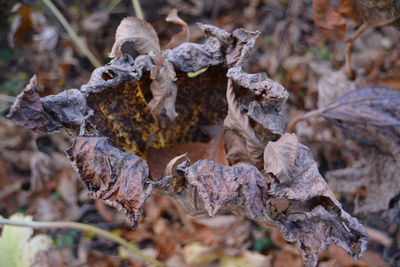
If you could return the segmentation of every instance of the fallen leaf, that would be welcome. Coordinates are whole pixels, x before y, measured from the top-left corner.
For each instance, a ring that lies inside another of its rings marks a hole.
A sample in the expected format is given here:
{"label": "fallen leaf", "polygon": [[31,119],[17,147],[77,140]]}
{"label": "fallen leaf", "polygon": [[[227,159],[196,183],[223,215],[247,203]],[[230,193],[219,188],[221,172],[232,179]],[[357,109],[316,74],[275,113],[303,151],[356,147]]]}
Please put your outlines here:
{"label": "fallen leaf", "polygon": [[339,4],[337,5],[336,9],[343,17],[352,19],[357,22],[360,21],[360,17],[357,11],[356,5],[356,1],[352,0],[340,0]]}
{"label": "fallen leaf", "polygon": [[395,22],[400,16],[400,2],[396,0],[395,1],[387,0],[367,1],[357,1],[357,9],[360,15],[364,22],[372,26],[380,26],[389,24]]}
{"label": "fallen leaf", "polygon": [[329,0],[313,0],[312,2],[313,14],[313,18],[314,22],[325,36],[330,39],[334,41],[340,41],[344,40],[346,27],[345,20],[339,12],[338,12],[330,5]]}
{"label": "fallen leaf", "polygon": [[382,219],[390,215],[389,206],[392,200],[396,198],[399,193],[400,182],[397,178],[397,169],[399,165],[398,156],[400,152],[400,114],[399,110],[400,100],[400,91],[382,87],[366,87],[351,92],[344,95],[331,104],[315,113],[326,118],[340,128],[347,137],[357,142],[361,150],[361,160],[354,166],[345,169],[341,169],[328,172],[327,177],[330,185],[338,192],[352,192],[364,187],[367,195],[355,201],[355,214],[372,214],[380,211]]}

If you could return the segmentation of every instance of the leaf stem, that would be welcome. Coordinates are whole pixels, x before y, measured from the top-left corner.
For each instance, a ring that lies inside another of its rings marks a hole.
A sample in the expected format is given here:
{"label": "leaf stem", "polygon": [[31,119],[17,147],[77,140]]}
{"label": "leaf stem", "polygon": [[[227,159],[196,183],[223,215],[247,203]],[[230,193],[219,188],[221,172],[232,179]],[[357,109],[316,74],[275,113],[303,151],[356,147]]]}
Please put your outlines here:
{"label": "leaf stem", "polygon": [[19,221],[12,220],[0,218],[0,224],[35,228],[33,229],[50,228],[57,228],[72,229],[79,230],[92,233],[106,238],[113,241],[118,244],[124,247],[129,251],[139,256],[146,261],[157,266],[165,266],[161,262],[143,253],[137,246],[118,236],[109,232],[94,226],[86,224],[75,222],[60,221],[48,222]]}
{"label": "leaf stem", "polygon": [[139,1],[140,0],[132,0],[132,2],[135,12],[136,15],[139,19],[144,20],[144,14],[142,10],[141,5]]}
{"label": "leaf stem", "polygon": [[352,65],[351,54],[353,46],[353,42],[370,26],[366,23],[363,23],[352,36],[345,42],[347,42],[345,54],[345,64],[346,74],[349,79],[354,80],[355,78],[355,74],[352,68]]}
{"label": "leaf stem", "polygon": [[89,60],[94,67],[99,67],[103,65],[100,62],[89,49],[86,45],[78,35],[66,19],[62,14],[52,2],[51,0],[42,0],[42,1],[51,11],[54,15],[59,21],[68,33],[75,44],[80,50]]}

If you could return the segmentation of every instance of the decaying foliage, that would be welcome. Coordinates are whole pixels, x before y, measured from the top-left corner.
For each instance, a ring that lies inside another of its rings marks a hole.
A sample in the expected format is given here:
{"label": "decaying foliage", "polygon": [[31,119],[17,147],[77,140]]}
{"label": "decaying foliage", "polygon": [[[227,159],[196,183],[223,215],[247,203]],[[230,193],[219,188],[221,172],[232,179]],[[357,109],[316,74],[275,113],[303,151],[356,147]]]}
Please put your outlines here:
{"label": "decaying foliage", "polygon": [[[182,26],[182,32],[175,36],[163,51],[160,47],[157,36],[151,25],[132,17],[123,20],[117,30],[116,39],[110,55],[113,59],[110,63],[95,70],[88,83],[80,88],[67,90],[55,96],[40,98],[35,91],[36,83],[35,77],[18,98],[10,113],[11,118],[33,130],[51,133],[63,127],[76,138],[73,145],[66,152],[88,189],[91,196],[125,211],[135,227],[139,221],[143,206],[152,193],[171,195],[191,214],[207,213],[210,217],[224,211],[243,215],[261,223],[269,223],[278,227],[288,241],[296,243],[304,255],[307,266],[316,266],[318,255],[326,245],[334,243],[340,245],[357,260],[364,249],[368,238],[366,232],[360,223],[343,210],[321,175],[309,149],[298,142],[295,134],[285,134],[285,121],[279,113],[289,94],[282,86],[268,78],[264,73],[250,74],[243,72],[242,67],[251,50],[259,33],[239,29],[229,32],[210,25],[198,24],[207,37],[203,44],[187,43],[188,31],[187,25],[173,12],[167,20]],[[149,168],[148,163],[165,150],[172,153],[164,172]],[[201,157],[181,156],[172,152],[184,150],[188,143],[209,150]],[[190,78],[187,73],[209,68],[194,78]],[[164,173],[162,178],[156,173]]]}
{"label": "decaying foliage", "polygon": [[[376,222],[378,218],[395,223],[399,219],[393,214],[398,214],[400,210],[397,203],[400,192],[400,181],[398,177],[398,169],[400,165],[398,156],[400,152],[400,91],[377,86],[359,89],[344,95],[328,106],[317,112],[322,116],[335,123],[347,137],[358,143],[360,149],[361,159],[354,167],[327,172],[327,177],[330,184],[337,192],[350,193],[358,190],[365,192],[355,199],[354,213],[365,216],[373,214]],[[381,213],[375,216],[376,211]]]}

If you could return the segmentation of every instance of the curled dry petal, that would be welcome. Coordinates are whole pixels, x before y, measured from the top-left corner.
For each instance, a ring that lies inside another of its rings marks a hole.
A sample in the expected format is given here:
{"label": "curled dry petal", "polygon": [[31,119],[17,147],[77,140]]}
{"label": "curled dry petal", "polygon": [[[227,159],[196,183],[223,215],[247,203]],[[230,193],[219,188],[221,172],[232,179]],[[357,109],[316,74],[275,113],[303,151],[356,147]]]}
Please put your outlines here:
{"label": "curled dry petal", "polygon": [[189,29],[187,23],[180,18],[177,13],[177,9],[172,9],[168,15],[166,19],[167,22],[176,24],[182,26],[182,30],[178,34],[174,35],[164,49],[169,49],[174,48],[178,46],[183,43],[185,43],[189,41],[190,34]]}
{"label": "curled dry petal", "polygon": [[267,106],[276,106],[281,104],[285,102],[288,97],[288,93],[284,87],[276,82],[268,78],[266,74],[264,73],[248,74],[242,71],[242,67],[233,67],[228,70],[227,77],[233,80],[237,84],[243,87],[251,90],[255,95],[259,95],[263,97],[266,102]]}
{"label": "curled dry petal", "polygon": [[[278,184],[273,184],[271,190],[272,198],[280,200],[286,200],[290,203],[284,212],[279,213],[274,219],[276,223],[287,240],[296,243],[305,257],[307,266],[315,266],[318,260],[317,256],[323,249],[327,245],[334,243],[340,246],[357,259],[365,248],[368,238],[366,231],[358,221],[343,210],[321,175],[309,149],[297,141],[297,137],[293,134],[285,134],[275,143],[267,145],[265,155],[265,171],[274,173],[279,182]],[[281,161],[287,156],[287,163]]]}
{"label": "curled dry petal", "polygon": [[36,75],[31,78],[29,83],[17,98],[16,102],[12,106],[8,117],[28,129],[41,133],[48,133],[55,132],[63,126],[53,119],[45,110],[41,102],[40,96],[37,92],[37,80]]}
{"label": "curled dry petal", "polygon": [[150,195],[152,190],[152,185],[146,182],[149,172],[146,162],[141,158],[130,153],[124,152],[112,146],[106,138],[102,137],[77,137],[72,147],[67,150],[66,153],[80,175],[82,180],[86,185],[89,191],[90,197],[101,199],[111,206],[124,210],[135,228],[140,218],[142,209],[144,204]]}
{"label": "curled dry petal", "polygon": [[80,126],[84,123],[87,112],[86,98],[80,90],[76,89],[69,89],[71,90],[66,90],[57,95],[52,95],[45,97],[41,99],[43,107],[56,121],[61,122],[65,127],[70,129],[74,129],[76,133],[79,133]]}
{"label": "curled dry petal", "polygon": [[176,79],[174,69],[171,63],[167,61],[165,63],[162,59],[163,63],[158,73],[153,81],[150,86],[153,98],[148,105],[152,112],[159,115],[165,113],[168,118],[172,121],[178,116],[175,109],[175,105],[177,94],[177,87],[174,81]]}
{"label": "curled dry petal", "polygon": [[265,148],[264,155],[264,170],[265,170],[273,174],[281,183],[290,182],[291,178],[291,172],[294,168],[297,155],[297,149],[298,145],[297,138],[295,134],[284,134],[278,141],[274,142],[269,142]]}
{"label": "curled dry petal", "polygon": [[[245,150],[244,154],[247,154],[247,160],[254,164],[259,164],[260,160],[262,161],[261,157],[263,149],[263,147],[251,126],[250,123],[249,117],[241,111],[240,106],[236,98],[234,87],[231,80],[228,80],[227,91],[228,110],[228,114],[224,121],[224,126],[229,130],[235,133],[230,137],[234,138],[238,138],[243,137],[243,139]],[[236,154],[238,153],[242,154],[244,152],[237,151],[232,147],[227,147],[227,155],[229,163],[237,163],[232,160],[240,160],[241,158]],[[233,143],[228,141],[232,145],[238,142]]]}
{"label": "curled dry petal", "polygon": [[122,47],[126,42],[132,43],[134,49],[140,54],[147,54],[151,51],[157,55],[161,55],[161,51],[157,34],[154,29],[152,25],[146,22],[135,17],[128,17],[123,19],[117,29],[115,41],[111,51],[109,57],[113,58],[117,56],[122,56]]}

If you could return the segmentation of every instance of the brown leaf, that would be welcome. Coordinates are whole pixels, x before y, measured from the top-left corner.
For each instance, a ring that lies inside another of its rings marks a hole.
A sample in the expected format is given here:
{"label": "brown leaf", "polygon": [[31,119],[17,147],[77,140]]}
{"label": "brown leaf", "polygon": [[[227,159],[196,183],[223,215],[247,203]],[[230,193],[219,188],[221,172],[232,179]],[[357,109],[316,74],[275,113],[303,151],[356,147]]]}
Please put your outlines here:
{"label": "brown leaf", "polygon": [[75,139],[73,146],[66,151],[66,153],[80,175],[82,180],[86,185],[89,191],[90,197],[102,199],[108,204],[124,211],[130,219],[135,228],[140,218],[142,209],[144,204],[150,195],[153,187],[145,181],[149,175],[149,171],[147,165],[144,160],[130,153],[124,152],[114,147],[108,142],[107,138],[101,137],[79,137]]}
{"label": "brown leaf", "polygon": [[223,208],[230,208],[234,210],[238,199],[243,198],[247,217],[254,219],[258,217],[264,217],[263,213],[265,202],[262,197],[266,197],[266,191],[269,189],[260,172],[253,166],[246,164],[239,164],[232,167],[226,166],[222,166],[212,161],[206,160],[200,160],[185,170],[185,175],[189,184],[195,187],[204,203],[204,206],[210,216],[214,216]]}
{"label": "brown leaf", "polygon": [[21,4],[16,11],[17,13],[13,19],[8,37],[8,42],[11,47],[25,45],[29,44],[32,40],[32,36],[34,35],[35,31],[35,27],[34,22],[32,16],[32,7],[29,5]]}
{"label": "brown leaf", "polygon": [[164,48],[165,49],[169,49],[174,48],[180,45],[189,41],[190,34],[188,26],[185,21],[184,21],[179,17],[177,13],[177,9],[172,9],[168,15],[166,19],[167,22],[176,24],[182,26],[182,31],[172,37],[170,41]]}
{"label": "brown leaf", "polygon": [[364,145],[369,145],[374,147],[383,152],[392,154],[394,157],[400,153],[400,120],[400,111],[398,108],[400,104],[400,91],[383,87],[379,87],[375,86],[358,89],[346,94],[339,98],[334,102],[322,109],[315,111],[315,115],[320,115],[335,122],[346,134]]}
{"label": "brown leaf", "polygon": [[356,165],[350,168],[331,171],[327,175],[330,185],[338,192],[346,193],[356,192],[359,188],[366,192],[365,196],[356,198],[354,214],[372,214],[376,212],[381,212],[378,216],[385,220],[390,211],[391,202],[395,200],[399,193],[400,182],[397,175],[400,164],[398,157],[400,150],[400,113],[399,109],[400,101],[400,91],[382,87],[366,87],[351,92],[339,98],[325,108],[315,112],[333,122],[342,130],[345,135],[358,143],[361,149],[362,158]]}
{"label": "brown leaf", "polygon": [[123,19],[117,29],[116,34],[115,41],[111,51],[109,57],[113,58],[117,56],[122,56],[122,47],[126,42],[132,43],[133,48],[141,55],[147,54],[151,51],[157,55],[161,55],[161,51],[157,34],[154,29],[152,25],[135,17],[128,17]]}
{"label": "brown leaf", "polygon": [[27,128],[40,133],[48,133],[55,132],[63,126],[56,121],[52,119],[42,106],[41,100],[37,92],[37,79],[35,74],[31,79],[29,83],[17,98],[16,102],[12,106],[9,115],[8,113],[8,118],[15,120],[19,124]]}
{"label": "brown leaf", "polygon": [[329,0],[312,0],[313,14],[313,18],[314,22],[325,36],[330,39],[334,41],[340,41],[344,40],[346,27],[344,18],[330,5]]}
{"label": "brown leaf", "polygon": [[358,22],[360,19],[355,3],[355,1],[351,0],[340,0],[340,1],[336,9],[343,17],[352,19]]}
{"label": "brown leaf", "polygon": [[52,95],[42,98],[41,101],[44,108],[48,114],[57,121],[62,123],[64,127],[74,130],[75,135],[78,135],[81,126],[84,122],[86,118],[84,117],[87,115],[88,111],[85,97],[80,90],[76,89],[70,89],[64,91],[57,95]]}
{"label": "brown leaf", "polygon": [[396,0],[395,1],[389,0],[377,0],[373,1],[359,0],[357,3],[357,9],[360,15],[364,22],[372,26],[380,26],[389,24],[395,21],[400,18],[400,2]]}

